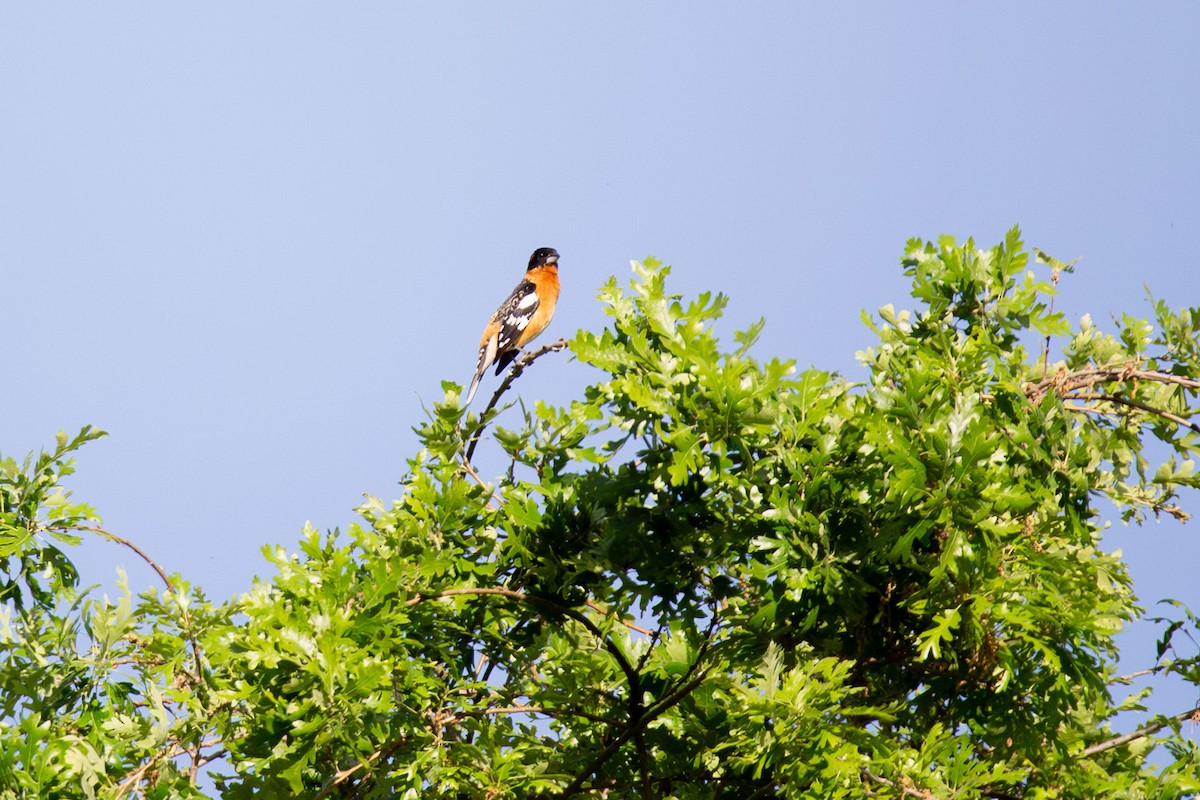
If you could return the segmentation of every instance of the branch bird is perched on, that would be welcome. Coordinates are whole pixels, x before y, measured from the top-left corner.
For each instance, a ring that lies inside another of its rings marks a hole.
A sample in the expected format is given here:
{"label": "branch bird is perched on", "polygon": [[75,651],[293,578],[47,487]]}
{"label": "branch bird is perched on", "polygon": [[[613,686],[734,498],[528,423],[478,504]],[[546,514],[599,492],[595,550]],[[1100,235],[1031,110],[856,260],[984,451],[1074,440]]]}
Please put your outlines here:
{"label": "branch bird is perched on", "polygon": [[542,333],[552,319],[559,292],[559,284],[557,266],[559,255],[555,249],[542,247],[534,251],[530,258],[525,277],[493,314],[481,336],[477,368],[464,405],[469,405],[487,368],[495,362],[497,376],[517,356],[523,347]]}

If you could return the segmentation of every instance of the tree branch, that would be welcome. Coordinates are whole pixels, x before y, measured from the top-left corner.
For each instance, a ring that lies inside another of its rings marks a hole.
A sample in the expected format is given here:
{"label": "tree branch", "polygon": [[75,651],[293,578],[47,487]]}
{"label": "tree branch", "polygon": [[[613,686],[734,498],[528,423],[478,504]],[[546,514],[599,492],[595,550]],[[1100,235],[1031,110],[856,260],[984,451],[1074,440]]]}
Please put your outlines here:
{"label": "tree branch", "polygon": [[[575,780],[561,796],[568,797],[573,794],[630,738],[634,738],[637,745],[644,798],[651,800],[653,796],[650,775],[649,755],[642,732],[647,724],[680,701],[703,681],[704,673],[698,676],[688,684],[647,709],[643,707],[639,673],[610,638],[593,622],[580,612],[545,598],[499,587],[463,587],[427,594],[417,594],[407,600],[406,605],[413,606],[427,600],[457,596],[497,596],[551,609],[578,622],[599,639],[625,675],[628,687],[629,722],[610,744]],[[541,707],[508,707],[502,710],[483,711],[489,713],[547,712]]]}
{"label": "tree branch", "polygon": [[1200,721],[1200,705],[1192,709],[1170,717],[1166,717],[1132,732],[1108,740],[1086,748],[1082,754],[1085,758],[1126,744],[1136,740],[1153,734],[1175,722],[1180,722],[1191,719],[1195,721]]}
{"label": "tree branch", "polygon": [[326,783],[314,798],[314,800],[320,800],[330,794],[334,788],[348,779],[357,771],[369,767],[371,763],[382,758],[389,758],[401,747],[408,742],[408,737],[403,737],[391,743],[385,748],[380,748],[354,765],[339,771]]}
{"label": "tree branch", "polygon": [[616,618],[621,624],[630,629],[647,636],[651,636],[653,632],[621,617],[613,612],[607,611],[598,605],[592,600],[588,599],[586,603],[588,607],[599,613]]}
{"label": "tree branch", "polygon": [[501,501],[494,491],[490,490],[487,484],[472,466],[465,456],[461,463],[467,474],[475,480],[481,487],[490,492],[491,496],[485,507],[494,510],[496,509],[496,503]]}
{"label": "tree branch", "polygon": [[[1057,263],[1051,264],[1051,287],[1049,308],[1047,314],[1053,316],[1055,303],[1057,295],[1056,290],[1059,282],[1060,274],[1060,268]],[[1051,335],[1047,334],[1045,338],[1044,346],[1042,370],[1042,375],[1044,379],[1048,370],[1050,349],[1051,345]]]}
{"label": "tree branch", "polygon": [[1170,412],[1125,397],[1088,392],[1073,392],[1063,396],[1062,400],[1087,400],[1113,403],[1138,409],[1158,416],[1194,431],[1200,433],[1200,424],[1192,422]]}
{"label": "tree branch", "polygon": [[1156,370],[1138,369],[1132,363],[1124,367],[1092,367],[1071,372],[1061,371],[1052,376],[1048,376],[1036,383],[1025,384],[1025,394],[1036,403],[1052,388],[1061,395],[1103,383],[1137,380],[1176,385],[1195,391],[1200,391],[1200,380],[1190,378]]}
{"label": "tree branch", "polygon": [[680,702],[703,682],[708,675],[700,666],[711,642],[718,620],[715,610],[711,617],[705,640],[695,660],[677,684],[678,688],[647,708],[642,707],[640,688],[635,697],[630,697],[630,723],[573,781],[559,796],[560,800],[581,792],[584,783],[601,768],[630,738],[634,738],[638,753],[640,774],[643,786],[643,793],[646,798],[652,798],[652,783],[649,771],[649,753],[645,746],[643,733],[647,725]]}
{"label": "tree branch", "polygon": [[581,792],[585,782],[607,762],[618,749],[637,733],[643,730],[648,724],[683,700],[707,678],[707,673],[702,671],[689,682],[649,707],[639,720],[625,728],[558,796],[562,800]]}
{"label": "tree branch", "polygon": [[546,598],[498,587],[464,587],[444,590],[430,594],[418,593],[405,602],[407,606],[414,606],[424,601],[455,596],[498,596],[553,610],[578,622],[601,641],[606,650],[611,654],[626,677],[627,681],[631,687],[637,686],[639,682],[638,674],[620,650],[603,632],[598,626],[579,611],[559,604]]}
{"label": "tree branch", "polygon": [[[926,789],[918,789],[906,783],[899,783],[875,774],[864,768],[861,772],[862,777],[876,783],[899,791],[904,795],[927,800],[941,800]],[[1007,793],[989,790],[984,787],[981,791],[983,796],[1000,800],[1020,800],[1017,796]]]}
{"label": "tree branch", "polygon": [[516,359],[511,369],[497,389],[491,400],[480,415],[479,424],[468,439],[468,448],[464,457],[465,463],[470,463],[479,440],[489,421],[487,417],[488,413],[494,409],[502,396],[518,376],[538,358],[548,353],[561,351],[567,347],[567,339],[560,339],[555,342],[546,345],[538,350],[523,355]]}
{"label": "tree branch", "polygon": [[154,570],[169,590],[177,593],[177,588],[171,581],[162,567],[153,560],[145,551],[129,540],[97,526],[73,526],[69,527],[57,526],[52,529],[66,532],[70,530],[81,530],[95,533],[115,543],[125,546],[134,552]]}
{"label": "tree branch", "polygon": [[[138,546],[129,540],[98,526],[85,526],[79,525],[69,529],[59,526],[54,529],[67,531],[71,529],[92,532],[130,549],[145,561],[157,574],[169,590],[178,596],[180,590],[170,579],[163,568]],[[203,680],[203,671],[201,650],[197,639],[190,630],[190,619],[186,606],[179,605],[181,626],[181,631],[191,645],[193,654],[194,677],[196,684],[201,684]]]}
{"label": "tree branch", "polygon": [[1138,678],[1144,677],[1150,675],[1155,675],[1168,668],[1162,664],[1154,667],[1137,671],[1124,675],[1112,677],[1110,685],[1114,683],[1121,684],[1127,684]]}
{"label": "tree branch", "polygon": [[899,791],[905,795],[917,798],[921,800],[939,800],[936,796],[932,795],[928,790],[919,790],[909,785],[897,782],[887,778],[877,775],[864,768],[861,773],[864,778],[876,783]]}
{"label": "tree branch", "polygon": [[[157,752],[132,772],[118,785],[114,800],[119,800],[132,788],[139,782],[145,778],[147,772],[162,761],[172,759],[191,752],[190,748],[177,740],[171,747]],[[218,739],[199,742],[195,747],[197,754],[202,748],[214,747],[222,742]],[[205,759],[204,764],[222,754],[225,750],[221,750]]]}
{"label": "tree branch", "polygon": [[443,724],[448,725],[454,724],[468,718],[477,718],[494,715],[518,714],[522,713],[533,714],[540,714],[551,718],[568,717],[576,717],[590,721],[611,725],[618,724],[611,718],[566,707],[560,708],[517,704],[508,706],[477,709],[467,709],[460,712],[445,715],[441,720]]}
{"label": "tree branch", "polygon": [[645,727],[638,724],[635,736],[635,746],[639,759],[639,769],[643,790],[643,799],[648,800],[653,800],[654,796],[651,778],[649,754],[645,741]]}

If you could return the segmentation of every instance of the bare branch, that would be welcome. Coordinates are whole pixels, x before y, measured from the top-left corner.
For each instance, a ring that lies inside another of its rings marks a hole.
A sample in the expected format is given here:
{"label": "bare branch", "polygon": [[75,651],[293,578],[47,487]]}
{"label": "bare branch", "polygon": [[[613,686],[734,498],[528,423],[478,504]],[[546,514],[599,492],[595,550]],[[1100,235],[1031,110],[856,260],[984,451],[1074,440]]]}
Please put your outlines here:
{"label": "bare branch", "polygon": [[1150,675],[1156,675],[1167,668],[1164,664],[1158,666],[1115,677],[1111,679],[1110,683],[1127,684],[1138,678],[1144,677]]}
{"label": "bare branch", "polygon": [[651,634],[650,639],[645,651],[640,658],[637,667],[640,673],[652,654],[663,633],[668,629],[669,623],[665,620],[660,623],[658,628]]}
{"label": "bare branch", "polygon": [[1115,412],[1083,405],[1064,404],[1064,408],[1069,411],[1090,414],[1099,417],[1107,417],[1120,420],[1120,416]]}
{"label": "bare branch", "polygon": [[628,628],[644,635],[651,636],[653,632],[634,623],[626,620],[611,612],[607,611],[590,599],[586,601],[588,607],[599,613],[617,618],[620,623]]}
{"label": "bare branch", "polygon": [[64,531],[79,530],[92,532],[128,548],[134,552],[142,559],[156,572],[167,588],[173,592],[178,591],[161,566],[156,563],[145,551],[129,540],[102,528],[94,526],[74,526],[70,528],[58,526],[52,529]]}
{"label": "bare branch", "polygon": [[921,800],[938,800],[938,798],[927,790],[919,790],[905,783],[899,783],[890,779],[875,774],[863,768],[861,775],[866,779],[883,786],[899,791],[905,795],[917,798]]}
{"label": "bare branch", "polygon": [[1087,392],[1074,392],[1064,396],[1063,400],[1086,400],[1118,404],[1144,411],[1158,416],[1194,431],[1200,433],[1200,424],[1194,423],[1170,412],[1131,399],[1118,396]]}
{"label": "bare branch", "polygon": [[336,772],[330,781],[324,785],[313,800],[320,800],[328,795],[337,786],[344,782],[351,777],[358,771],[367,767],[382,755],[383,751],[381,748],[354,765],[345,769]]}
{"label": "bare branch", "polygon": [[[177,741],[172,746],[156,753],[131,773],[118,785],[114,800],[119,800],[132,788],[143,779],[149,771],[159,763],[175,758],[186,753],[192,753],[192,748]],[[199,753],[203,748],[209,748],[221,744],[219,738],[198,743],[195,747],[195,752]],[[201,763],[206,763],[216,756],[211,755]],[[217,755],[225,751],[221,750]]]}
{"label": "bare branch", "polygon": [[[1051,264],[1051,273],[1052,289],[1050,293],[1050,301],[1048,311],[1048,315],[1052,315],[1054,311],[1054,307],[1056,299],[1056,290],[1058,285],[1060,274],[1060,269],[1057,265]],[[1051,335],[1047,334],[1045,340],[1044,345],[1042,373],[1044,380],[1048,371],[1050,347],[1051,347]]]}
{"label": "bare branch", "polygon": [[1192,709],[1170,717],[1166,717],[1130,733],[1115,737],[1087,748],[1081,753],[1085,758],[1129,743],[1136,740],[1153,734],[1175,722],[1190,720],[1200,722],[1200,705]]}
{"label": "bare branch", "polygon": [[635,736],[635,747],[638,755],[640,776],[645,800],[653,800],[654,794],[651,779],[649,753],[645,743],[644,726],[638,724]]}
{"label": "bare branch", "polygon": [[465,710],[455,713],[444,715],[441,721],[446,725],[454,724],[468,718],[475,718],[494,715],[519,714],[523,713],[532,714],[539,714],[553,718],[566,717],[575,717],[609,725],[618,724],[612,718],[601,715],[566,707],[557,708],[546,706],[536,706],[517,704],[508,706]]}
{"label": "bare branch", "polygon": [[636,687],[639,682],[637,673],[621,651],[603,632],[597,625],[580,612],[575,609],[561,605],[547,598],[527,594],[513,590],[499,587],[463,587],[426,594],[416,594],[407,601],[405,605],[414,606],[424,601],[455,596],[498,596],[553,610],[578,622],[599,639],[620,667],[631,687]]}
{"label": "bare branch", "polygon": [[[711,642],[719,618],[714,610],[705,640],[695,660],[676,685],[677,689],[631,718],[630,725],[584,769],[558,797],[565,798],[578,793],[588,778],[599,770],[631,736],[638,736],[639,755],[648,768],[642,734],[648,724],[684,699],[703,682],[708,674],[700,666]],[[644,786],[650,787],[648,771],[643,770]]]}
{"label": "bare branch", "polygon": [[351,777],[360,770],[368,768],[375,761],[388,758],[392,755],[401,747],[408,742],[408,737],[403,737],[391,743],[387,747],[378,749],[352,766],[339,771],[326,783],[314,798],[316,800],[326,797],[339,785]]}
{"label": "bare branch", "polygon": [[[461,462],[465,471],[484,489],[489,489],[488,485],[477,472],[465,456]],[[493,504],[500,501],[493,491],[491,498],[486,505],[487,508],[495,510],[497,506]]]}
{"label": "bare branch", "polygon": [[[163,568],[138,546],[129,540],[98,526],[81,526],[70,528],[56,527],[57,530],[79,530],[92,532],[130,549],[146,562],[157,574],[169,591],[178,594],[180,589],[170,580]],[[193,655],[194,678],[197,684],[203,681],[202,657],[198,640],[190,630],[190,618],[186,606],[179,605],[183,634],[191,644]]]}
{"label": "bare branch", "polygon": [[642,716],[624,729],[557,797],[563,800],[581,792],[585,782],[606,763],[621,746],[655,719],[683,700],[702,683],[707,676],[707,672],[701,672],[690,681],[648,708]]}
{"label": "bare branch", "polygon": [[561,351],[567,347],[567,339],[560,339],[555,342],[546,345],[536,351],[524,354],[515,360],[511,369],[497,389],[491,400],[480,415],[478,425],[469,438],[468,448],[464,457],[466,463],[470,463],[479,440],[489,421],[487,417],[488,413],[494,409],[502,396],[518,376],[538,358],[548,353]]}
{"label": "bare branch", "polygon": [[1137,362],[1132,362],[1122,367],[1095,367],[1069,372],[1063,370],[1051,376],[1045,376],[1040,382],[1027,384],[1025,388],[1026,395],[1035,402],[1041,399],[1047,391],[1053,389],[1061,396],[1079,389],[1112,382],[1121,382],[1134,380],[1177,385],[1195,391],[1200,391],[1200,380],[1177,375],[1163,371],[1142,369],[1136,366]]}

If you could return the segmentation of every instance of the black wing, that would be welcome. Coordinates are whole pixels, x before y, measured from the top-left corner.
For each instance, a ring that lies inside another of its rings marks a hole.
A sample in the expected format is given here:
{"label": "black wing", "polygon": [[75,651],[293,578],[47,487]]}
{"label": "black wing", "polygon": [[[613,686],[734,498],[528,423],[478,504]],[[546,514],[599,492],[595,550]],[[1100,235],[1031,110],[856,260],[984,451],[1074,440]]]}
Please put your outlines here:
{"label": "black wing", "polygon": [[499,327],[497,338],[496,375],[515,358],[520,347],[518,343],[533,317],[541,302],[536,290],[536,286],[529,280],[522,280],[496,312],[493,318]]}

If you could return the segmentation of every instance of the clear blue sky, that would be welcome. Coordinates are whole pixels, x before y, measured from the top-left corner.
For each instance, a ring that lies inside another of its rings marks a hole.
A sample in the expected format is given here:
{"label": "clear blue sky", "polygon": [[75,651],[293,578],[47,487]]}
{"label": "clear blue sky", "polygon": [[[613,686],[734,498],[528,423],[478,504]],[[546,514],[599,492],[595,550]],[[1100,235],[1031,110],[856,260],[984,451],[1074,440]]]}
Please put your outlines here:
{"label": "clear blue sky", "polygon": [[[1193,4],[628,4],[172,3],[11,3],[0,6],[0,289],[6,326],[0,452],[16,456],[51,444],[55,430],[92,423],[112,434],[82,451],[74,496],[98,506],[107,525],[222,599],[268,572],[258,550],[263,543],[294,545],[305,519],[324,529],[348,524],[363,492],[393,499],[416,441],[411,431],[446,379],[469,380],[482,323],[516,281],[535,246],[560,250],[564,294],[547,339],[604,324],[595,289],[612,273],[626,280],[629,260],[652,254],[674,265],[673,289],[690,294],[711,288],[732,295],[726,331],[768,317],[757,353],[853,373],[855,351],[871,343],[858,311],[909,302],[897,259],[907,238],[951,233],[990,245],[1017,222],[1029,243],[1082,266],[1064,281],[1059,306],[1071,315],[1149,314],[1142,284],[1176,305],[1200,305],[1200,6]],[[1200,609],[1197,528],[1160,524],[1107,535],[1129,557],[1142,598],[1175,596]],[[525,398],[565,402],[589,380],[588,370],[562,356],[541,363],[518,384]],[[81,552],[86,579],[111,585],[115,564],[128,565],[134,588],[154,584],[153,576],[119,547],[95,542]],[[1153,631],[1126,636],[1131,670],[1152,660]],[[1178,712],[1196,697],[1166,695],[1161,707]]]}

